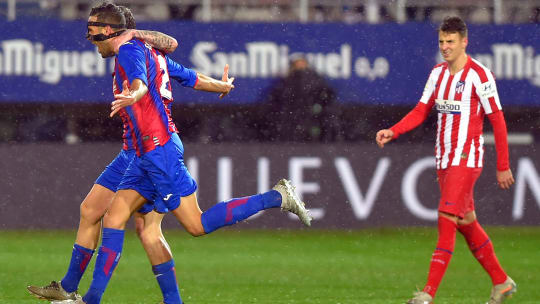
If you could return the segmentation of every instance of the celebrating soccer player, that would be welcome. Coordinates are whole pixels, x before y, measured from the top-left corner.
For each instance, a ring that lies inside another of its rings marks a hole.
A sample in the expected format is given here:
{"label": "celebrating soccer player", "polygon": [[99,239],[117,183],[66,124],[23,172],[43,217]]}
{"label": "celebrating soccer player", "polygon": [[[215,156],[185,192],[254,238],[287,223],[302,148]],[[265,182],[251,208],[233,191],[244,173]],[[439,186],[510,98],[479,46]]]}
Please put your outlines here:
{"label": "celebrating soccer player", "polygon": [[[282,179],[272,190],[265,193],[219,203],[203,213],[199,208],[195,192],[198,186],[187,170],[183,160],[183,146],[170,115],[170,105],[172,98],[168,78],[180,71],[191,76],[186,82],[191,83],[195,89],[221,93],[222,98],[234,88],[232,84],[234,78],[228,78],[227,65],[221,82],[173,63],[159,51],[140,40],[134,39],[122,44],[117,51],[115,41],[124,28],[120,22],[123,18],[121,10],[116,6],[109,3],[93,8],[88,19],[88,37],[98,48],[99,53],[105,58],[115,56],[116,86],[122,88],[121,93],[115,95],[116,100],[112,104],[110,117],[117,114],[123,119],[125,127],[130,130],[124,142],[134,150],[136,155],[128,166],[108,211],[103,218],[103,239],[97,259],[92,282],[88,291],[82,299],[68,300],[60,303],[99,303],[122,252],[125,225],[131,215],[149,201],[151,208],[161,213],[172,212],[188,232],[195,236],[207,234],[221,227],[234,224],[264,209],[281,207],[298,215],[304,224],[310,225],[311,218],[289,182]],[[176,286],[173,267],[168,262],[156,275],[161,286],[161,278],[164,285]],[[183,303],[179,297],[171,298],[165,297],[164,302],[168,304]]]}
{"label": "celebrating soccer player", "polygon": [[[39,298],[53,301],[68,300],[76,300],[78,296],[77,291],[81,279],[92,257],[97,246],[101,229],[101,220],[110,204],[120,182],[128,166],[135,154],[134,149],[130,147],[125,140],[130,137],[129,133],[133,130],[124,129],[124,146],[116,158],[109,164],[98,178],[81,205],[80,221],[70,263],[67,272],[61,281],[52,281],[48,286],[28,286],[29,292]],[[175,267],[170,249],[161,231],[161,222],[164,216],[154,211],[150,204],[135,212],[135,222],[136,230],[151,263],[153,271],[160,277],[158,280],[164,299],[181,298],[176,284],[163,284],[164,278],[168,276],[174,277],[174,272],[162,274]],[[113,40],[116,50],[122,43],[135,38],[143,39],[147,43],[167,53],[174,51],[178,45],[175,39],[165,34],[153,31],[135,30],[136,26],[132,13],[127,7],[119,6],[125,17],[126,32]],[[177,74],[173,78],[189,86],[190,74]],[[121,91],[114,85],[112,93],[120,95]],[[113,83],[116,78],[113,74]]]}
{"label": "celebrating soccer player", "polygon": [[377,132],[376,141],[381,148],[387,143],[421,124],[435,105],[438,115],[436,138],[436,166],[441,195],[438,210],[438,241],[431,260],[427,282],[423,290],[417,293],[406,303],[413,304],[423,304],[432,302],[452,256],[454,250],[456,231],[460,232],[465,238],[472,253],[491,278],[493,286],[488,304],[496,304],[501,303],[516,291],[516,284],[505,272],[500,265],[490,239],[477,220],[474,207],[473,190],[475,182],[481,173],[484,153],[482,131],[484,116],[487,115],[493,127],[497,154],[497,166],[496,179],[501,189],[508,189],[514,182],[509,163],[506,126],[493,74],[480,63],[466,54],[466,47],[468,43],[467,26],[460,17],[446,17],[438,29],[440,53],[445,62],[437,65],[433,68],[419,102],[403,119],[389,129],[384,129]]}

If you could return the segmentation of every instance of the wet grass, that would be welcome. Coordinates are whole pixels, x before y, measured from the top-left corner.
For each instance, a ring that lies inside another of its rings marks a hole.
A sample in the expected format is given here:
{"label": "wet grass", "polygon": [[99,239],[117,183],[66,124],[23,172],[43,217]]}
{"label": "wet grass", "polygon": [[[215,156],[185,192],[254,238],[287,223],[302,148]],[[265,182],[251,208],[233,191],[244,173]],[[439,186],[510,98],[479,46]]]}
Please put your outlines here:
{"label": "wet grass", "polygon": [[[183,231],[167,230],[165,235],[173,251],[183,300],[188,304],[197,303],[339,303],[343,304],[370,303],[405,303],[417,286],[422,288],[426,278],[430,257],[436,241],[436,229],[431,228],[394,228],[339,231],[304,230],[299,231],[253,230],[225,230],[200,238],[193,238]],[[42,285],[62,278],[67,268],[75,235],[74,231],[0,231],[0,303],[45,303],[28,295],[25,287],[29,284]],[[507,303],[540,303],[540,227],[486,227],[487,231],[494,243],[497,254],[503,266],[518,284],[518,294]],[[103,298],[103,304],[158,303],[162,298],[146,256],[133,231],[128,231],[122,259]],[[486,303],[492,282],[470,253],[462,237],[458,235],[454,256],[436,298],[436,304]],[[89,285],[93,268],[93,261],[79,287],[83,294]]]}

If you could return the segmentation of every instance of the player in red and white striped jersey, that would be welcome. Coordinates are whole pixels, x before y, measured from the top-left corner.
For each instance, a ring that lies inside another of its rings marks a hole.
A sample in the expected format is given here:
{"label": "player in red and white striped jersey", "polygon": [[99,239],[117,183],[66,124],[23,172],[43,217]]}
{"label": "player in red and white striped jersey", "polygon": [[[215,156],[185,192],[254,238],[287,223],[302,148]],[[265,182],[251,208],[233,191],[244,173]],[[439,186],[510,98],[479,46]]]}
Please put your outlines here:
{"label": "player in red and white striped jersey", "polygon": [[482,132],[484,116],[488,117],[493,127],[496,144],[497,158],[497,180],[501,189],[508,189],[514,182],[509,163],[506,126],[493,74],[479,62],[467,55],[465,50],[468,43],[466,24],[458,17],[446,17],[439,29],[439,48],[444,62],[434,67],[425,86],[422,97],[414,109],[407,114],[403,119],[389,129],[379,130],[376,136],[377,144],[382,148],[386,143],[415,128],[425,120],[434,106],[438,114],[435,149],[437,173],[441,194],[438,223],[439,239],[431,261],[427,284],[423,290],[407,303],[431,303],[452,256],[455,244],[456,230],[463,234],[473,254],[491,277],[494,286],[489,304],[501,303],[516,291],[516,284],[504,271],[498,261],[489,238],[477,221],[474,207],[473,190],[475,182],[481,173],[484,153]]}

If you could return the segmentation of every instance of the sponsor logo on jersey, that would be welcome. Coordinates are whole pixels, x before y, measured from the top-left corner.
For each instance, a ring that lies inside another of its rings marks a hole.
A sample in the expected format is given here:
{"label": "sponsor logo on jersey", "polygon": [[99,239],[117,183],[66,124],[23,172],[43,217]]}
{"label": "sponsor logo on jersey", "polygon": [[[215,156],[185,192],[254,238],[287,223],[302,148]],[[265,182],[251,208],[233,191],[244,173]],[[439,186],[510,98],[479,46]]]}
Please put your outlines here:
{"label": "sponsor logo on jersey", "polygon": [[444,114],[461,114],[461,102],[459,101],[452,100],[436,99],[435,102],[437,111]]}
{"label": "sponsor logo on jersey", "polygon": [[490,98],[495,96],[497,92],[495,83],[493,82],[495,81],[488,81],[481,84],[478,90],[478,95],[482,98]]}

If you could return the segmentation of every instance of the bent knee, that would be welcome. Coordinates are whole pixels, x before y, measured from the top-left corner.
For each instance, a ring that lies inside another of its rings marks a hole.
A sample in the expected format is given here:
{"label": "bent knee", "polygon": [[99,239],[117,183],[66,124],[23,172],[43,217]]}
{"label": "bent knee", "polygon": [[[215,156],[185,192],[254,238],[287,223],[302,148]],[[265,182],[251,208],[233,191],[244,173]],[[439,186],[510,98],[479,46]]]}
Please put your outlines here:
{"label": "bent knee", "polygon": [[192,236],[197,237],[206,234],[202,225],[202,224],[200,225],[193,225],[187,226],[185,227],[186,231],[192,235]]}
{"label": "bent knee", "polygon": [[151,245],[152,244],[160,243],[163,238],[163,235],[158,231],[151,230],[147,229],[141,229],[137,234],[142,243]]}
{"label": "bent knee", "polygon": [[89,203],[83,202],[80,206],[80,214],[81,220],[94,223],[100,220],[104,215],[106,211],[106,208],[101,208],[97,206],[93,206]]}

